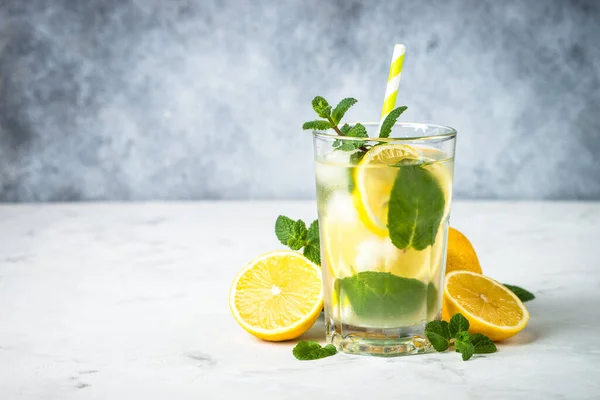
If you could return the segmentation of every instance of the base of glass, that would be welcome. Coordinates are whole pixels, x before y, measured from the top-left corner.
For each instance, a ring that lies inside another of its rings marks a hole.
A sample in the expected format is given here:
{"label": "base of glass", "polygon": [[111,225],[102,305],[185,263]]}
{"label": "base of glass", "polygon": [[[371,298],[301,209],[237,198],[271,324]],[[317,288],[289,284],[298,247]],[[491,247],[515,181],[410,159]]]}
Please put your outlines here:
{"label": "base of glass", "polygon": [[343,330],[344,334],[333,330],[327,333],[327,338],[328,342],[334,344],[339,351],[349,354],[385,357],[390,357],[419,354],[432,352],[433,348],[430,343],[423,335],[424,326],[415,326],[411,327],[378,329],[350,326],[346,325]]}

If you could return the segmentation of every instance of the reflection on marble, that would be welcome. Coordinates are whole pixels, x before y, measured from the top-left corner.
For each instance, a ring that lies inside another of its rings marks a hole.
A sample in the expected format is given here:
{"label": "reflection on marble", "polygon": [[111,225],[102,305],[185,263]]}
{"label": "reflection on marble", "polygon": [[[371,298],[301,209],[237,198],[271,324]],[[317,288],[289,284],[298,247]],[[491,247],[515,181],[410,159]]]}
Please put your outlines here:
{"label": "reflection on marble", "polygon": [[[261,394],[266,398],[368,398],[521,399],[544,398],[593,399],[600,391],[596,368],[600,363],[600,320],[595,317],[600,303],[600,276],[597,235],[600,230],[600,203],[458,202],[453,209],[452,224],[472,238],[486,273],[500,281],[522,285],[539,296],[528,305],[532,318],[525,332],[499,345],[498,354],[479,356],[466,363],[453,353],[386,359],[341,355],[313,362],[299,362],[291,356],[294,343],[266,343],[247,335],[231,318],[226,300],[230,282],[237,270],[259,253],[280,248],[271,228],[279,212],[306,219],[314,218],[315,206],[313,202],[208,202],[204,203],[157,203],[0,206],[0,399],[229,399]],[[323,339],[323,324],[321,319],[303,338]]]}

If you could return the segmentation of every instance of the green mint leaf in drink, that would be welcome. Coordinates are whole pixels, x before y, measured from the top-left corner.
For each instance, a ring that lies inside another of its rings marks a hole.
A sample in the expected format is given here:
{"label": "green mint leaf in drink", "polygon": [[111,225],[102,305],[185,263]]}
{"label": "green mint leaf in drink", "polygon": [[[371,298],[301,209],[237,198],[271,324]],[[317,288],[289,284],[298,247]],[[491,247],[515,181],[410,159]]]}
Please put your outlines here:
{"label": "green mint leaf in drink", "polygon": [[[349,137],[358,138],[369,138],[365,127],[362,124],[358,123],[347,130],[345,136]],[[359,148],[364,145],[364,141],[352,140],[346,140],[348,141],[343,141],[339,149],[345,151],[352,151]]]}
{"label": "green mint leaf in drink", "polygon": [[281,215],[277,218],[275,225],[275,234],[278,239],[282,244],[287,246],[289,239],[293,236],[295,221],[288,217]]}
{"label": "green mint leaf in drink", "polygon": [[368,136],[366,129],[362,124],[358,123],[356,124],[350,128],[346,134],[346,136],[350,137],[361,138],[367,138]]}
{"label": "green mint leaf in drink", "polygon": [[301,341],[293,348],[293,354],[297,360],[314,360],[323,358],[331,356],[337,353],[336,347],[330,344],[323,347],[316,341]]}
{"label": "green mint leaf in drink", "polygon": [[451,317],[449,324],[450,333],[452,337],[458,338],[457,334],[468,331],[469,327],[469,322],[462,314],[458,313]]}
{"label": "green mint leaf in drink", "polygon": [[320,96],[317,96],[313,99],[312,104],[313,108],[319,117],[323,118],[330,119],[331,115],[331,107],[328,103],[324,98]]}
{"label": "green mint leaf in drink", "polygon": [[348,133],[352,127],[353,126],[347,125],[349,124],[344,124],[340,129],[343,135],[348,135]]}
{"label": "green mint leaf in drink", "polygon": [[362,159],[366,153],[366,152],[361,150],[357,150],[357,151],[352,153],[350,156],[350,163],[353,165],[357,165]]}
{"label": "green mint leaf in drink", "polygon": [[442,352],[448,349],[450,342],[451,337],[449,331],[449,326],[448,322],[441,320],[437,320],[428,322],[425,328],[425,335],[436,351]]}
{"label": "green mint leaf in drink", "polygon": [[527,290],[517,286],[507,284],[503,284],[503,285],[514,293],[522,302],[526,302],[535,299],[535,298],[534,294],[528,291]]}
{"label": "green mint leaf in drink", "polygon": [[482,354],[493,353],[497,351],[496,345],[486,336],[482,334],[474,334],[470,336],[469,340],[474,347],[474,354]]}
{"label": "green mint leaf in drink", "polygon": [[407,249],[411,247],[417,250],[422,250],[433,244],[444,213],[445,205],[445,199],[443,189],[434,175],[428,170],[418,165],[403,165],[396,178],[391,192],[388,209],[388,227],[391,241],[398,249]]}
{"label": "green mint leaf in drink", "polygon": [[330,122],[325,120],[312,120],[314,121],[309,121],[304,123],[302,127],[305,130],[314,130],[323,131],[332,128],[332,126]]}
{"label": "green mint leaf in drink", "polygon": [[463,361],[467,361],[468,360],[473,356],[474,352],[474,346],[470,341],[466,340],[459,340],[457,339],[454,344],[456,351],[457,352],[461,353]]}
{"label": "green mint leaf in drink", "polygon": [[406,106],[402,106],[393,110],[387,115],[382,124],[380,129],[379,138],[388,138],[392,130],[392,129],[398,118],[407,108]]}
{"label": "green mint leaf in drink", "polygon": [[352,276],[339,279],[335,282],[334,289],[340,296],[342,301],[348,300],[354,312],[358,317],[381,321],[397,319],[416,312],[425,304],[427,288],[424,283],[416,279],[401,277],[388,272],[368,271],[363,271]]}
{"label": "green mint leaf in drink", "polygon": [[350,107],[357,103],[357,100],[353,98],[343,98],[332,111],[331,118],[336,126],[341,120]]}

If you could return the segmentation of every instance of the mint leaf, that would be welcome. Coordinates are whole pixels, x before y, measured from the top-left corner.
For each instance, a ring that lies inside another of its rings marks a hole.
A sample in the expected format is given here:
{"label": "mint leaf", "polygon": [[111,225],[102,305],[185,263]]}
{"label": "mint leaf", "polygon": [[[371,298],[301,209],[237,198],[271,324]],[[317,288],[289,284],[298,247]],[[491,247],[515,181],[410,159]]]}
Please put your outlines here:
{"label": "mint leaf", "polygon": [[345,135],[347,135],[350,130],[353,127],[347,124],[344,124],[340,129],[341,132]]}
{"label": "mint leaf", "polygon": [[387,272],[365,271],[352,276],[336,280],[334,287],[340,298],[341,303],[348,300],[355,314],[359,317],[380,321],[397,319],[416,311],[424,304],[426,297],[426,285],[419,280],[401,277]]}
{"label": "mint leaf", "polygon": [[307,234],[307,229],[305,224],[302,220],[298,220],[294,222],[292,230],[292,235],[288,239],[287,246],[294,250],[298,250],[305,246],[306,242]]}
{"label": "mint leaf", "polygon": [[[361,138],[367,138],[368,136],[366,129],[362,124],[358,123],[351,127],[344,136],[350,137]],[[351,151],[356,149],[360,147],[364,144],[364,141],[340,140],[342,144],[339,147],[340,150],[347,151]]]}
{"label": "mint leaf", "polygon": [[406,106],[401,106],[391,111],[386,117],[381,126],[379,136],[381,138],[388,138],[392,130],[392,129],[398,118],[407,108]]}
{"label": "mint leaf", "polygon": [[302,127],[305,130],[320,130],[318,131],[330,129],[332,127],[330,122],[325,120],[316,120],[312,121],[309,121],[304,123]]}
{"label": "mint leaf", "polygon": [[312,104],[313,108],[319,117],[328,119],[329,117],[330,119],[331,111],[331,107],[328,103],[324,98],[320,96],[317,96],[313,99]]}
{"label": "mint leaf", "polygon": [[319,237],[319,227],[318,220],[314,220],[308,228],[307,237],[309,243],[319,243],[320,238]]}
{"label": "mint leaf", "polygon": [[345,98],[340,101],[336,107],[334,108],[331,116],[334,123],[337,125],[341,120],[350,107],[357,103],[357,100],[353,98]]}
{"label": "mint leaf", "polygon": [[353,165],[355,165],[359,163],[362,159],[366,153],[365,151],[360,150],[355,152],[350,155],[350,163]]}
{"label": "mint leaf", "polygon": [[281,215],[279,215],[276,221],[275,226],[275,233],[278,239],[282,244],[287,246],[289,240],[293,235],[293,231],[295,223],[291,218]]}
{"label": "mint leaf", "polygon": [[495,344],[486,336],[482,334],[472,334],[469,339],[470,343],[474,346],[474,354],[484,354],[496,352],[497,348]]}
{"label": "mint leaf", "polygon": [[457,334],[463,332],[467,332],[469,328],[469,322],[462,314],[458,313],[451,317],[449,324],[450,333],[452,337],[458,338]]}
{"label": "mint leaf", "polygon": [[470,335],[467,331],[461,331],[457,333],[455,337],[457,341],[462,341],[464,342],[469,341]]}
{"label": "mint leaf", "polygon": [[336,354],[337,352],[336,348],[331,343],[323,347],[316,341],[300,341],[293,349],[293,354],[297,360],[314,360],[323,358],[331,356]]}
{"label": "mint leaf", "polygon": [[320,247],[317,243],[317,245],[312,244],[308,244],[304,247],[303,252],[303,254],[306,258],[312,262],[317,265],[321,265],[320,254]]}
{"label": "mint leaf", "polygon": [[522,302],[526,302],[535,299],[535,298],[534,294],[520,287],[512,285],[506,284],[502,284],[514,293]]}
{"label": "mint leaf", "polygon": [[[340,128],[340,130],[344,136],[346,136],[351,128],[353,127],[349,126],[351,125],[345,124]],[[332,146],[337,149],[339,149],[342,145],[342,140],[338,139],[337,139],[333,142]]]}
{"label": "mint leaf", "polygon": [[462,357],[463,361],[469,360],[473,355],[474,353],[474,345],[470,342],[468,341],[456,340],[454,344],[455,346],[456,352],[462,353]]}
{"label": "mint leaf", "polygon": [[360,137],[364,138],[369,136],[368,135],[366,129],[362,124],[358,123],[357,124],[351,127],[346,134],[346,136],[353,137]]}
{"label": "mint leaf", "polygon": [[303,251],[304,256],[317,265],[321,265],[320,260],[320,246],[319,229],[318,220],[314,220],[311,224],[308,229],[307,236],[307,241]]}
{"label": "mint leaf", "polygon": [[449,326],[447,322],[442,320],[437,320],[428,322],[425,328],[425,334],[427,338],[430,342],[436,351],[441,352],[447,350],[449,346],[451,337],[449,331]]}
{"label": "mint leaf", "polygon": [[419,165],[405,165],[400,167],[391,192],[388,209],[388,228],[392,243],[399,249],[407,249],[411,247],[417,250],[422,250],[433,244],[444,213],[445,203],[444,192],[435,176],[425,168]]}

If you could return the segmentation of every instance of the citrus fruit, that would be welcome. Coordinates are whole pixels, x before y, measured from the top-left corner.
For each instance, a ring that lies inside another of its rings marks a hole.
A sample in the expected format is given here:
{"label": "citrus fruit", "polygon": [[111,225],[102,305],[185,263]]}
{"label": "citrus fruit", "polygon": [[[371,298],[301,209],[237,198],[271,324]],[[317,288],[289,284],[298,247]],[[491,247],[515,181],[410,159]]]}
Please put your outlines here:
{"label": "citrus fruit", "polygon": [[387,215],[389,198],[399,168],[390,167],[406,159],[418,160],[419,154],[417,150],[410,146],[401,144],[384,144],[370,148],[355,169],[355,203],[361,219],[365,225],[373,232],[381,236],[387,236]]}
{"label": "citrus fruit", "polygon": [[[355,186],[354,199],[360,218],[366,227],[374,233],[383,237],[388,236],[388,206],[391,192],[397,176],[402,170],[396,166],[401,162],[407,160],[420,161],[431,161],[444,159],[442,152],[433,148],[418,146],[412,146],[404,144],[383,144],[372,147],[363,157],[355,169],[354,176]],[[437,163],[425,166],[438,180],[444,192],[446,201],[446,210],[444,215],[448,214],[450,205],[451,185],[451,175],[445,167]]]}
{"label": "citrus fruit", "polygon": [[476,253],[471,243],[467,237],[459,231],[451,227],[450,226],[448,234],[447,256],[446,263],[446,272],[447,274],[454,271],[463,270],[478,273],[483,273]]}
{"label": "citrus fruit", "polygon": [[229,298],[229,305],[235,319],[246,331],[261,339],[272,341],[282,341],[296,338],[308,330],[317,319],[323,306],[321,269],[300,254],[292,251],[276,251],[259,256],[244,267],[236,276],[231,286]]}
{"label": "citrus fruit", "polygon": [[442,318],[448,321],[455,313],[460,313],[467,318],[470,324],[469,332],[484,334],[494,341],[504,340],[515,335],[525,328],[529,319],[529,314],[525,306],[514,293],[498,282],[483,275],[468,271],[455,271],[446,275],[446,281],[443,300]]}

